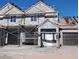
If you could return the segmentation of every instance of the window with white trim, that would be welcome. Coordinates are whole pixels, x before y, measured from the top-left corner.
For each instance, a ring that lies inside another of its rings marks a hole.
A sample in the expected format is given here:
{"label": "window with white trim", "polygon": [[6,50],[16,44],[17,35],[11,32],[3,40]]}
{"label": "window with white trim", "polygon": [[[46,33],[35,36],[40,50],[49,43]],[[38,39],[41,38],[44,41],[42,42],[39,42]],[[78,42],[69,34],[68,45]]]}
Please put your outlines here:
{"label": "window with white trim", "polygon": [[11,16],[11,18],[10,22],[16,22],[16,16]]}
{"label": "window with white trim", "polygon": [[37,21],[37,16],[31,16],[31,21]]}

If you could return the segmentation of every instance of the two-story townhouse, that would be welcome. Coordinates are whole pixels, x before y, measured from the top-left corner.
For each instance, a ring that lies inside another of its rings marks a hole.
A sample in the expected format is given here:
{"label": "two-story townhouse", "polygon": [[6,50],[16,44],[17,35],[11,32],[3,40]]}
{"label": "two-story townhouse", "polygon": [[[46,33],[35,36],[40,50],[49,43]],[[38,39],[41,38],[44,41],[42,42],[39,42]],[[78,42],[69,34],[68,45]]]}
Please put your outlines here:
{"label": "two-story townhouse", "polygon": [[[37,45],[42,47],[43,46],[54,46],[59,47],[61,45],[76,45],[78,44],[77,40],[78,42],[78,30],[77,32],[78,28],[77,30],[78,26],[77,28],[78,18],[76,17],[59,17],[59,13],[58,10],[55,9],[49,6],[43,2],[41,1],[38,2],[34,5],[33,5],[29,8],[27,10],[23,11],[18,8],[13,4],[9,4],[11,3],[6,4],[3,8],[0,9],[0,20],[1,18],[0,23],[1,29],[3,28],[5,29],[4,32],[6,32],[3,38],[4,38],[4,41],[1,37],[0,40],[0,42],[4,44],[6,43],[7,44],[20,44],[18,45],[27,44],[32,44]],[[0,30],[2,33],[4,33],[1,30]]]}

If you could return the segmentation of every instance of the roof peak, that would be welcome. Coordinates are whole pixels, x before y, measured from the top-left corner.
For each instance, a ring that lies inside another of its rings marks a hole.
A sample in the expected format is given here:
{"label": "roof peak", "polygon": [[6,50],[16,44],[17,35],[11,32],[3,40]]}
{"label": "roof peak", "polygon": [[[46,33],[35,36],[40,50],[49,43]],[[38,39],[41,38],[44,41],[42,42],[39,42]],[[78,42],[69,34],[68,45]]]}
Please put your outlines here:
{"label": "roof peak", "polygon": [[39,1],[44,2],[44,0],[38,0],[39,3]]}
{"label": "roof peak", "polygon": [[11,2],[9,2],[5,4],[2,8],[6,7],[7,6],[12,6],[18,8],[19,10],[23,10],[22,9],[13,3]]}

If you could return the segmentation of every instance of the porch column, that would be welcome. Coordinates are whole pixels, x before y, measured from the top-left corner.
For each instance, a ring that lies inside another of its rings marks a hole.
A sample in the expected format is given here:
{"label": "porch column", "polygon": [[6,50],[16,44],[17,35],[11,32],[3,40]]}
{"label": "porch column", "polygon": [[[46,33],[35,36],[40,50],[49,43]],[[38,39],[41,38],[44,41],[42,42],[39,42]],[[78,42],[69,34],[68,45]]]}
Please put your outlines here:
{"label": "porch column", "polygon": [[8,34],[7,32],[6,37],[5,44],[8,44]]}
{"label": "porch column", "polygon": [[57,37],[56,35],[57,39],[57,47],[60,48],[60,43],[59,32],[59,26],[57,29]]}
{"label": "porch column", "polygon": [[25,33],[21,32],[20,35],[20,46],[22,46],[22,42],[24,42],[25,38]]}
{"label": "porch column", "polygon": [[41,43],[40,31],[39,27],[38,29],[38,46],[41,46],[40,42]]}
{"label": "porch column", "polygon": [[19,24],[18,31],[18,42],[19,48],[22,44],[21,43],[20,35],[21,31],[20,26]]}

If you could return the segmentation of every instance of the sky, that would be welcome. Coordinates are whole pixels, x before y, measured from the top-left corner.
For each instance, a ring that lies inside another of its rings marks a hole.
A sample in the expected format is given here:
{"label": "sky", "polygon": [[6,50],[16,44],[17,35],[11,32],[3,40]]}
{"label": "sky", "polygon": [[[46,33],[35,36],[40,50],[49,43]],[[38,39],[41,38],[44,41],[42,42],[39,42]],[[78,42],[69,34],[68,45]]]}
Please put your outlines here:
{"label": "sky", "polygon": [[[51,5],[49,6],[56,8],[59,12],[61,17],[62,16],[78,16],[78,0],[44,0],[42,1],[48,5]],[[1,8],[6,4],[10,2],[11,3],[13,3],[19,7],[20,9],[25,10],[26,10],[33,5],[39,1],[37,0],[0,0],[0,8]]]}

